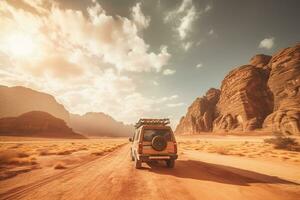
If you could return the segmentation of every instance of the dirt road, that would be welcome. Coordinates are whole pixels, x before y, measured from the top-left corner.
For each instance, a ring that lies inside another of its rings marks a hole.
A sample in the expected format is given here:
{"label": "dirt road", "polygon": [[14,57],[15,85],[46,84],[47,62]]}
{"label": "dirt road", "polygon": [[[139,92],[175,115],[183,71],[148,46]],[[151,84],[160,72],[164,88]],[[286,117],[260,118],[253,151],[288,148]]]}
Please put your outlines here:
{"label": "dirt road", "polygon": [[271,200],[282,199],[286,200],[293,199],[299,199],[300,195],[300,185],[294,182],[255,172],[239,169],[218,164],[212,164],[197,160],[189,156],[189,154],[183,152],[174,169],[168,169],[161,163],[143,164],[144,168],[140,170],[135,169],[129,157],[129,146],[125,145],[119,149],[107,155],[76,167],[64,170],[52,176],[34,181],[25,185],[14,187],[0,194],[0,199],[73,199],[101,199],[99,200],[112,199],[177,199],[181,200],[186,199],[220,199],[225,200],[242,199]]}

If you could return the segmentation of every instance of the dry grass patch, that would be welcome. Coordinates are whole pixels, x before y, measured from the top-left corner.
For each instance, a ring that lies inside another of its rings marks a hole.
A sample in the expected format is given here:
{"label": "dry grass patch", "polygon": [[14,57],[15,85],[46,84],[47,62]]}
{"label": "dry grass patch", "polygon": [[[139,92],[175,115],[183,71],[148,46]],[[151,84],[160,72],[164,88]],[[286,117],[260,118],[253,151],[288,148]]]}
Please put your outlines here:
{"label": "dry grass patch", "polygon": [[296,147],[295,148],[296,143],[300,143],[296,139],[292,140],[286,140],[283,142],[279,142],[280,146],[283,144],[289,148],[280,148],[276,147],[273,143],[266,143],[263,139],[247,140],[242,140],[242,136],[241,138],[231,140],[229,139],[218,138],[209,140],[205,139],[201,140],[197,139],[194,140],[190,138],[186,139],[181,139],[178,143],[179,149],[200,151],[204,152],[213,153],[217,153],[223,155],[230,155],[243,157],[263,159],[267,159],[276,160],[280,162],[283,160],[289,162],[299,162],[300,158],[300,152],[295,151]]}
{"label": "dry grass patch", "polygon": [[216,147],[213,151],[219,154],[224,155],[228,155],[229,154],[229,150],[228,147],[223,146],[220,146]]}
{"label": "dry grass patch", "polygon": [[15,137],[11,138],[4,138],[0,136],[1,140],[0,145],[0,180],[1,180],[13,177],[21,173],[29,172],[34,169],[52,168],[57,169],[67,168],[70,166],[75,166],[94,158],[94,156],[101,156],[118,148],[122,145],[127,143],[127,139],[109,139],[111,138],[99,139],[72,140],[64,139],[45,139],[37,138],[33,139],[27,138],[19,138]]}
{"label": "dry grass patch", "polygon": [[14,150],[5,150],[0,152],[0,166],[9,165],[28,165],[37,164],[32,160],[35,158],[32,158],[26,153]]}
{"label": "dry grass patch", "polygon": [[19,174],[31,171],[32,170],[38,168],[38,163],[36,162],[36,158],[31,156],[28,154],[14,149],[8,148],[8,149],[0,151],[0,170],[1,168],[0,175],[0,180],[2,180],[13,177]]}
{"label": "dry grass patch", "polygon": [[264,142],[270,144],[274,145],[274,148],[277,149],[281,149],[291,151],[295,151],[300,152],[300,145],[295,138],[293,138],[285,136],[278,134],[273,138],[265,139]]}
{"label": "dry grass patch", "polygon": [[92,152],[91,154],[96,156],[100,156],[104,155],[104,151],[100,151],[98,152]]}

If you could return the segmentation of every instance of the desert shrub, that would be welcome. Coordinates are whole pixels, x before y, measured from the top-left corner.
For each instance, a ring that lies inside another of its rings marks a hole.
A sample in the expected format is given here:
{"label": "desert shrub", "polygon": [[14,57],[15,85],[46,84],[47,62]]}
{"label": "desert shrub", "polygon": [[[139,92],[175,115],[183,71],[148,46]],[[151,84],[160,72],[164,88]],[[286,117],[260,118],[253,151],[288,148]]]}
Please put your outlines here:
{"label": "desert shrub", "polygon": [[11,147],[9,148],[13,149],[16,149],[22,146],[22,144],[17,144]]}
{"label": "desert shrub", "polygon": [[90,154],[97,156],[101,156],[105,153],[102,151],[98,151],[100,152],[93,152]]}
{"label": "desert shrub", "polygon": [[1,151],[0,154],[0,165],[3,164],[14,164],[14,162],[21,162],[22,159],[25,160],[27,160],[22,158],[27,158],[29,157],[29,155],[23,152],[18,151],[14,150],[4,150],[6,151]]}
{"label": "desert shrub", "polygon": [[9,150],[4,150],[6,151],[1,151],[0,154],[0,165],[2,164],[6,164],[10,162],[13,159],[18,157],[18,153],[17,151]]}
{"label": "desert shrub", "polygon": [[36,165],[37,163],[34,159],[27,154],[26,153],[13,150],[6,150],[0,152],[0,165],[15,165],[19,166],[30,165]]}
{"label": "desert shrub", "polygon": [[64,164],[60,163],[59,163],[55,165],[54,169],[66,169],[67,168]]}
{"label": "desert shrub", "polygon": [[216,147],[215,152],[222,155],[228,155],[229,153],[229,149],[223,146],[219,146],[221,147]]}
{"label": "desert shrub", "polygon": [[66,150],[58,152],[55,154],[60,155],[69,155],[73,153],[75,151],[69,150]]}
{"label": "desert shrub", "polygon": [[48,150],[40,150],[40,151],[39,155],[42,156],[54,155],[57,153],[51,152]]}
{"label": "desert shrub", "polygon": [[18,157],[20,158],[24,158],[29,157],[29,154],[28,154],[24,152],[18,152]]}
{"label": "desert shrub", "polygon": [[76,150],[78,151],[84,151],[89,149],[85,147],[81,147]]}
{"label": "desert shrub", "polygon": [[267,139],[264,140],[265,143],[273,144],[275,149],[283,149],[293,151],[300,151],[300,146],[298,142],[297,142],[295,138],[288,137],[283,135],[279,133],[274,133],[275,137]]}
{"label": "desert shrub", "polygon": [[7,164],[20,166],[31,165],[36,165],[37,163],[37,162],[27,158],[16,158],[9,160],[7,163]]}

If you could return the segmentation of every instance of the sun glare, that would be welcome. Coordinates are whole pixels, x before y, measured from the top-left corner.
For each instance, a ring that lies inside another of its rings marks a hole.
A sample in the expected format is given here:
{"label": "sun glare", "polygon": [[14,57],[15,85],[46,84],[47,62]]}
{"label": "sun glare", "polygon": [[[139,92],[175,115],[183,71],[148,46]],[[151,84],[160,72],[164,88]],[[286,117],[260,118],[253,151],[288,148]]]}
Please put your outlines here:
{"label": "sun glare", "polygon": [[8,49],[11,54],[16,57],[27,57],[33,55],[35,47],[35,45],[33,41],[30,37],[23,35],[19,34],[17,35],[13,35],[9,37],[7,41]]}

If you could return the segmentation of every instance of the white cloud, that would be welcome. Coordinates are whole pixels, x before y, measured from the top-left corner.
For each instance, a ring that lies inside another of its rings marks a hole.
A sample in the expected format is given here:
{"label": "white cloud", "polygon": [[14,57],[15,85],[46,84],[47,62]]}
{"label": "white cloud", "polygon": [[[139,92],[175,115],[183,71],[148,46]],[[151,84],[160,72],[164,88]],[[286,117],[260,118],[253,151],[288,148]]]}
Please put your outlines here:
{"label": "white cloud", "polygon": [[183,48],[186,52],[187,51],[193,46],[193,43],[191,42],[185,42],[187,43],[183,43]]}
{"label": "white cloud", "polygon": [[152,85],[158,86],[160,84],[156,81],[151,82],[154,84]]}
{"label": "white cloud", "polygon": [[[163,66],[167,64],[171,55],[167,52],[167,47],[162,45],[158,53],[150,52],[150,47],[141,37],[139,33],[141,25],[145,28],[149,22],[147,18],[138,22],[136,21],[141,15],[139,5],[135,5],[136,19],[134,20],[119,16],[110,16],[95,0],[91,7],[86,8],[87,14],[79,10],[65,9],[55,4],[48,7],[43,7],[43,0],[38,1],[26,0],[25,2],[35,7],[42,15],[15,8],[5,1],[0,1],[0,84],[11,86],[20,85],[52,94],[72,112],[81,114],[90,111],[100,111],[110,114],[118,119],[127,122],[133,122],[140,116],[153,114],[158,111],[160,106],[156,101],[159,97],[146,97],[137,90],[136,83],[127,75],[123,75],[125,71],[143,72],[154,71],[160,71]],[[15,40],[8,40],[12,36],[19,38],[26,46],[21,45]],[[157,105],[157,109],[153,109],[153,105]]]}
{"label": "white cloud", "polygon": [[207,4],[204,10],[204,12],[207,12],[211,10],[212,8],[212,6],[208,4],[208,6]]}
{"label": "white cloud", "polygon": [[163,71],[163,75],[171,75],[177,72],[175,71],[177,70],[167,69],[166,69]]}
{"label": "white cloud", "polygon": [[192,31],[192,24],[195,20],[197,18],[196,11],[194,6],[192,6],[187,12],[185,16],[180,20],[180,24],[177,28],[177,30],[179,34],[180,39],[182,40],[186,39],[187,35]]}
{"label": "white cloud", "polygon": [[176,13],[181,13],[187,11],[185,10],[193,6],[193,1],[191,0],[182,0],[182,2],[180,6],[176,11]]}
{"label": "white cloud", "polygon": [[196,68],[200,68],[204,66],[202,65],[204,64],[200,63],[196,65]]}
{"label": "white cloud", "polygon": [[175,23],[176,24],[176,28],[175,29],[178,35],[180,40],[185,40],[192,31],[192,25],[194,21],[198,18],[198,14],[197,14],[195,6],[193,5],[193,1],[191,0],[183,0],[181,4],[178,8],[167,13],[164,19],[164,22],[167,23],[173,21],[178,21],[179,19],[179,24]]}
{"label": "white cloud", "polygon": [[148,27],[150,23],[150,19],[151,20],[149,16],[146,17],[143,13],[141,9],[141,3],[137,3],[132,9],[131,11],[131,15],[134,22],[139,28],[144,29]]}
{"label": "white cloud", "polygon": [[186,105],[182,102],[178,103],[171,103],[167,104],[167,107],[179,107],[184,105]]}
{"label": "white cloud", "polygon": [[180,96],[176,95],[171,95],[173,96],[165,97],[161,98],[157,100],[157,103],[160,103],[173,100],[178,98]]}
{"label": "white cloud", "polygon": [[274,45],[275,39],[274,37],[269,37],[271,38],[266,38],[261,41],[259,45],[259,48],[271,49]]}
{"label": "white cloud", "polygon": [[209,35],[213,35],[214,34],[214,30],[212,28],[208,33]]}

